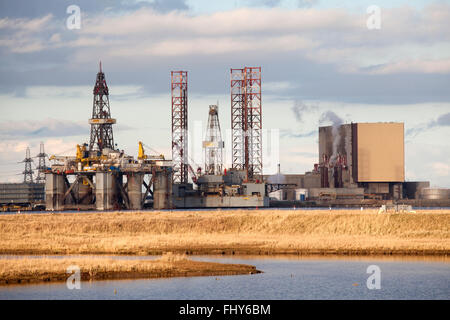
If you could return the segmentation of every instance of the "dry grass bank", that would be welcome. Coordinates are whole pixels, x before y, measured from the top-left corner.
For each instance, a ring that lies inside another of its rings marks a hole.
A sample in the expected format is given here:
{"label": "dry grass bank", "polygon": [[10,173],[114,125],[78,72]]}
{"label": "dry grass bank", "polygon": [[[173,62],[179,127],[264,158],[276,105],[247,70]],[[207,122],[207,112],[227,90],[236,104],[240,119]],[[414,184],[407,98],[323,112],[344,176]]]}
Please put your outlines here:
{"label": "dry grass bank", "polygon": [[168,254],[157,260],[119,260],[103,258],[64,258],[60,259],[50,258],[28,258],[0,259],[0,285],[11,284],[22,284],[38,282],[62,281],[66,281],[71,274],[66,272],[68,267],[75,265],[79,267],[82,281],[91,280],[144,278],[178,277],[185,276],[208,276],[248,274],[260,273],[254,266],[239,264],[227,264],[193,261],[182,255],[178,255]]}
{"label": "dry grass bank", "polygon": [[177,211],[117,212],[93,213],[0,215],[0,253],[12,254],[159,254],[169,251],[196,254],[268,254],[285,253],[308,254],[431,254],[448,255],[450,251],[450,210],[432,211],[420,210],[415,213],[387,214],[376,214],[377,210],[351,211],[298,210],[285,210]]}

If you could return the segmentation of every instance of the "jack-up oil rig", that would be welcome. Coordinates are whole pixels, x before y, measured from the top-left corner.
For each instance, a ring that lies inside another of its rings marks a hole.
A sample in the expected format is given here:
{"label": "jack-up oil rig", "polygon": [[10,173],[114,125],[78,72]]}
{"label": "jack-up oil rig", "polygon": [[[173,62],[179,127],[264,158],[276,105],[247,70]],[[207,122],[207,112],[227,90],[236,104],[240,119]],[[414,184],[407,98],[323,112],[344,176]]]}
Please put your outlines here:
{"label": "jack-up oil rig", "polygon": [[[217,105],[211,105],[209,108],[206,138],[203,142],[205,169],[203,175],[200,167],[195,171],[188,162],[187,135],[187,114],[188,110],[187,97],[187,71],[172,71],[172,155],[174,171],[173,200],[175,207],[180,208],[216,207],[263,207],[269,205],[269,200],[266,196],[266,186],[262,179],[262,154],[261,83],[261,67],[246,67],[242,69],[231,69],[232,159],[232,168],[228,170],[224,169],[222,160],[224,144],[221,137]],[[192,183],[188,183],[188,172],[192,177]]]}
{"label": "jack-up oil rig", "polygon": [[58,156],[51,156],[50,160],[55,162],[47,172],[45,189],[46,203],[46,210],[80,210],[93,209],[102,210],[125,209],[142,209],[146,203],[147,196],[151,195],[153,199],[153,207],[157,209],[172,208],[172,171],[171,161],[166,161],[163,155],[151,156],[145,154],[143,144],[139,141],[139,154],[137,159],[115,148],[112,127],[117,121],[111,117],[109,101],[109,90],[100,64],[100,69],[97,76],[93,92],[94,96],[92,117],[89,121],[91,128],[90,140],[89,144],[76,145],[76,157]]}
{"label": "jack-up oil rig", "polygon": [[232,168],[228,170],[223,168],[223,153],[224,143],[221,136],[217,104],[209,106],[207,133],[203,145],[205,157],[204,174],[200,166],[194,170],[188,160],[188,84],[187,71],[171,71],[172,117],[172,160],[166,160],[163,155],[145,155],[144,144],[140,141],[137,159],[128,155],[114,145],[113,128],[117,121],[111,117],[108,86],[100,64],[93,92],[93,106],[92,117],[89,121],[91,131],[89,144],[76,145],[76,156],[51,156],[50,160],[54,162],[45,174],[45,194],[47,210],[116,210],[125,209],[140,210],[153,200],[153,209],[160,209],[210,207],[260,207],[269,205],[265,184],[262,180],[261,119],[261,68],[231,69],[231,98],[233,139],[232,144]]}

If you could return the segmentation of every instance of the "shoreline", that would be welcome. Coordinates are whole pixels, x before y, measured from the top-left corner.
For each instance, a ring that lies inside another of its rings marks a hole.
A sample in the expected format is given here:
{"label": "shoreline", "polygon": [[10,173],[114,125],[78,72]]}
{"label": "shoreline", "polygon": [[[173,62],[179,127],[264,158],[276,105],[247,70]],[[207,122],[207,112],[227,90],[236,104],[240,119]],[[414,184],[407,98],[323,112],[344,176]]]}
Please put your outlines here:
{"label": "shoreline", "polygon": [[13,259],[0,259],[0,286],[47,283],[62,282],[67,281],[71,273],[66,273],[67,267],[75,265],[80,267],[80,281],[116,280],[137,279],[150,279],[180,277],[215,276],[244,275],[261,273],[255,266],[244,264],[235,264],[195,261],[187,259],[184,255],[167,254],[156,260],[119,260],[100,258],[74,258],[52,259],[45,258],[29,259],[25,258]]}
{"label": "shoreline", "polygon": [[178,254],[184,254],[190,256],[221,256],[225,257],[242,256],[258,256],[262,257],[281,256],[302,256],[309,257],[316,256],[331,257],[335,256],[344,257],[358,257],[394,256],[402,257],[407,256],[416,257],[414,256],[422,257],[450,257],[450,250],[421,250],[401,249],[397,250],[387,249],[366,249],[344,250],[264,250],[256,248],[252,249],[231,248],[223,249],[193,249],[187,250],[180,248],[179,249],[171,247],[166,250],[159,249],[149,250],[144,253],[138,253],[133,251],[116,253],[96,251],[69,253],[65,251],[55,251],[23,250],[19,251],[15,250],[11,251],[0,250],[0,255],[21,256],[25,255],[36,256],[57,255],[64,256],[71,255],[78,256],[101,255],[106,256],[110,255],[125,256],[133,256],[137,257],[144,256],[160,256],[168,252],[172,252]]}

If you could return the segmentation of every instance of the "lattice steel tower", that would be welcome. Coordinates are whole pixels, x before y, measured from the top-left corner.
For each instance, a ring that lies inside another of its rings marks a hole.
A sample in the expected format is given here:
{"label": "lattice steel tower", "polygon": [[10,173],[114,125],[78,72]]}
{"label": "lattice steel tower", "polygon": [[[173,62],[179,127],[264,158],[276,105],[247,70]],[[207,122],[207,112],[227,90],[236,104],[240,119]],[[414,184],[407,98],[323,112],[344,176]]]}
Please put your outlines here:
{"label": "lattice steel tower", "polygon": [[223,151],[224,143],[222,139],[218,114],[218,105],[209,105],[209,113],[205,141],[203,141],[203,145],[205,160],[205,174],[214,175],[218,175],[222,174],[223,162]]}
{"label": "lattice steel tower", "polygon": [[258,177],[262,179],[262,126],[261,81],[261,67],[246,67],[242,69],[231,69],[231,118],[232,140],[232,168],[246,171],[247,180],[252,180]]}
{"label": "lattice steel tower", "polygon": [[44,183],[45,181],[46,160],[46,157],[47,155],[44,150],[44,145],[42,141],[40,144],[40,152],[37,156],[38,160],[38,164],[37,168],[38,172],[36,179],[36,182],[40,183]]}
{"label": "lattice steel tower", "polygon": [[24,177],[24,183],[33,183],[33,171],[31,165],[31,164],[33,161],[30,155],[30,149],[31,148],[27,147],[26,152],[26,157],[22,162],[26,163],[25,164],[25,170],[23,171]]}
{"label": "lattice steel tower", "polygon": [[244,156],[244,124],[243,120],[244,100],[244,69],[231,69],[231,118],[232,140],[232,168],[240,170],[244,170],[244,165],[245,161]]}
{"label": "lattice steel tower", "polygon": [[187,75],[187,71],[171,71],[171,92],[172,114],[172,159],[174,172],[173,177],[173,183],[184,184],[188,182],[188,132],[187,134],[188,126],[188,115],[187,111],[188,105],[187,89],[188,91]]}
{"label": "lattice steel tower", "polygon": [[116,120],[111,118],[108,87],[105,80],[105,75],[102,71],[101,61],[100,63],[100,68],[96,80],[95,86],[93,92],[94,96],[92,118],[88,121],[91,126],[91,130],[89,148],[90,151],[97,151],[102,152],[104,148],[114,149],[114,142],[112,125],[116,123]]}

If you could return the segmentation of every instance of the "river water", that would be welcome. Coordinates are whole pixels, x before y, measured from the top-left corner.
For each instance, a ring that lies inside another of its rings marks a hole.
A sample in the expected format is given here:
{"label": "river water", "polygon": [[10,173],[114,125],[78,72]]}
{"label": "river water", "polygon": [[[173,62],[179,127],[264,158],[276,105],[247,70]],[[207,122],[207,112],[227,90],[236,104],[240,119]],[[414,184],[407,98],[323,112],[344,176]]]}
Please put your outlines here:
{"label": "river water", "polygon": [[[220,257],[214,256],[197,256],[192,259],[228,263],[241,263],[254,265],[264,273],[251,275],[157,279],[115,280],[81,282],[81,289],[69,290],[65,283],[0,286],[0,299],[195,299],[358,299],[450,299],[450,260],[446,258],[398,258],[364,257],[360,258],[348,257],[313,257],[279,256],[275,257],[247,256]],[[380,271],[380,289],[368,289],[366,280],[372,275],[367,272],[367,268],[372,265],[378,266]],[[136,259],[136,257],[115,257],[119,259]],[[0,259],[8,258],[3,255]]]}

